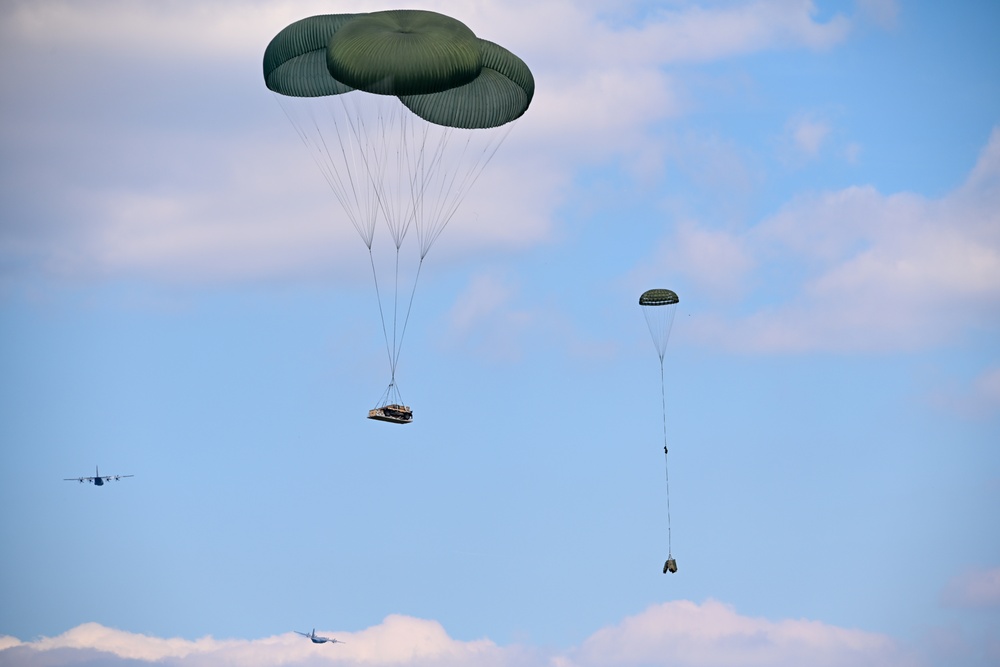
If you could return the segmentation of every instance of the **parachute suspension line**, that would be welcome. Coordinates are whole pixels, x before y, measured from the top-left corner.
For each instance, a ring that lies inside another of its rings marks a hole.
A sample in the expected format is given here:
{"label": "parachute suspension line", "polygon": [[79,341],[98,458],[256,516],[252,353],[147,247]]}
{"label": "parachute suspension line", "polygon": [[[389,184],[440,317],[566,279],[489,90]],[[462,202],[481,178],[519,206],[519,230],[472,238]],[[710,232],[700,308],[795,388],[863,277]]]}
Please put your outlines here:
{"label": "parachute suspension line", "polygon": [[380,316],[390,369],[395,367],[394,366],[388,338],[384,315],[378,283],[377,274],[371,249],[369,246],[369,252],[375,287]]}
{"label": "parachute suspension line", "polygon": [[399,254],[399,247],[397,246],[396,252],[393,303],[393,351],[390,361],[391,381],[395,383],[395,378],[396,362],[398,358],[398,349],[402,342],[397,335],[398,313]]}
{"label": "parachute suspension line", "polygon": [[[320,124],[311,105],[295,105],[287,102],[285,97],[279,94],[275,94],[276,99],[286,117],[301,140],[353,225],[369,247],[374,226],[374,219],[370,214],[373,209],[370,205],[366,207],[368,211],[367,230],[364,230],[361,200],[350,167],[351,161],[343,144],[343,139],[337,131],[346,178],[337,167]],[[332,114],[335,128],[337,124],[336,116]],[[300,113],[293,113],[292,108],[298,108]],[[311,127],[310,131],[306,132],[306,126]]]}
{"label": "parachute suspension line", "polygon": [[[391,377],[390,383],[383,400],[388,401],[399,396],[395,383],[395,371],[398,354],[397,330],[399,263],[399,253],[405,231],[400,232],[398,211],[392,208],[392,192],[387,192],[385,180],[390,143],[387,139],[399,117],[398,114],[386,113],[380,106],[372,128],[365,121],[365,114],[358,104],[351,104],[350,95],[339,95],[348,131],[340,131],[336,114],[331,112],[337,132],[344,161],[353,165],[357,171],[363,162],[363,168],[368,177],[370,196],[367,201],[368,223],[364,233],[358,229],[369,250],[370,260]],[[385,313],[372,249],[376,218],[380,209],[396,247],[396,262],[393,295],[393,338],[390,344]],[[348,157],[348,149],[344,141],[345,136],[353,137],[352,147],[358,147],[353,160]],[[380,152],[374,147],[383,147]]]}
{"label": "parachute suspension line", "polygon": [[[320,127],[316,124],[316,133],[323,145],[335,183],[333,187],[338,196],[353,225],[367,247],[371,249],[377,217],[377,205],[373,200],[370,187],[366,188],[367,196],[362,194],[361,184],[356,181],[356,175],[364,172],[358,167],[361,162],[367,168],[360,129],[352,122],[353,118],[346,99],[339,99],[343,117],[338,117],[338,112],[334,106],[335,102],[327,102],[327,109],[333,125],[346,179],[340,175]],[[354,137],[354,141],[350,141],[350,137]]]}
{"label": "parachute suspension line", "polygon": [[381,407],[391,403],[401,405],[405,404],[397,386],[394,381],[388,385],[387,389],[383,392],[376,404]]}
{"label": "parachute suspension line", "polygon": [[[395,271],[393,295],[393,335],[391,352],[387,335],[386,336],[387,351],[389,354],[390,382],[378,405],[383,406],[392,403],[402,405],[403,401],[395,379],[395,375],[402,335],[397,337],[398,304],[399,262],[399,255],[400,249],[397,244],[396,251]],[[380,315],[383,309],[380,302]],[[383,328],[384,326],[384,315],[383,317]]]}
{"label": "parachute suspension line", "polygon": [[328,108],[335,130],[347,181],[341,176],[333,159],[333,155],[327,145],[325,136],[317,123],[315,127],[316,134],[319,138],[329,166],[331,186],[356,230],[370,250],[372,242],[375,222],[375,212],[369,199],[362,196],[353,176],[358,160],[358,151],[345,144],[345,133],[340,132],[340,123],[332,108]]}
{"label": "parachute suspension line", "polygon": [[396,355],[392,362],[393,374],[394,374],[402,344],[405,332],[412,307],[417,284],[422,266],[423,258],[421,258],[419,262],[410,297],[401,333],[399,339],[399,346],[396,351]]}
{"label": "parachute suspension line", "polygon": [[[369,195],[365,200],[367,217],[367,224],[364,230],[355,225],[369,251],[370,261],[383,333],[390,370],[394,371],[393,359],[395,343],[390,345],[386,325],[386,321],[372,248],[376,221],[379,210],[385,211],[383,194],[376,185],[380,180],[381,173],[379,155],[374,151],[370,157],[364,147],[373,145],[369,140],[369,131],[364,119],[364,115],[356,105],[351,105],[347,95],[339,95],[339,99],[347,127],[342,132],[336,115],[331,108],[331,114],[337,133],[344,163],[354,167],[347,169],[348,175],[360,170],[359,165],[363,162],[364,172],[368,175]],[[380,113],[376,131],[385,131],[383,119]],[[389,386],[394,387],[394,373]],[[353,137],[353,141],[345,141],[345,137]],[[385,142],[375,142],[375,145],[385,145]],[[356,201],[360,202],[360,198],[356,196]],[[348,151],[348,143],[352,150]]]}
{"label": "parachute suspension line", "polygon": [[[382,398],[383,402],[392,400],[401,401],[394,379],[402,343],[415,295],[417,281],[415,277],[402,327],[399,322],[400,254],[403,241],[422,201],[425,179],[416,178],[417,165],[425,166],[423,144],[413,141],[413,120],[407,118],[402,111],[394,112],[380,104],[372,114],[363,111],[364,100],[349,94],[335,96],[343,113],[338,115],[331,104],[330,113],[339,143],[339,151],[348,175],[362,173],[367,176],[369,195],[363,204],[354,180],[348,180],[348,188],[338,176],[332,157],[320,167],[368,249],[391,377],[390,384]],[[374,229],[380,210],[396,250],[393,291],[392,338],[390,342],[386,312],[387,304],[383,302],[373,252]],[[330,155],[318,123],[313,122],[314,129],[323,144],[316,149]],[[401,196],[408,181],[411,206],[400,206],[406,200]],[[398,140],[398,150],[389,148],[395,144],[394,137]],[[357,219],[363,217],[365,224],[363,228]],[[418,279],[423,257],[416,273]],[[304,140],[307,133],[299,131]]]}
{"label": "parachute suspension line", "polygon": [[369,140],[370,133],[362,113],[356,105],[348,108],[348,95],[339,95],[346,119],[351,133],[337,131],[343,145],[343,136],[354,136],[350,146],[355,149],[359,157],[352,161],[353,166],[349,169],[349,173],[364,173],[367,177],[367,185],[368,197],[366,201],[366,209],[369,213],[365,239],[370,251],[372,245],[379,211],[382,207],[382,194],[377,186],[378,173],[373,173],[372,161],[378,167],[377,154],[368,155],[372,144]]}
{"label": "parachute suspension line", "polygon": [[[438,208],[431,219],[438,221],[428,230],[419,225],[417,229],[420,244],[421,260],[425,257],[431,247],[457,212],[460,206],[513,128],[517,121],[515,120],[506,124],[501,131],[496,132],[482,148],[480,155],[471,159],[469,168],[464,170],[464,174],[456,188],[454,184],[461,170],[455,169],[447,183],[443,179],[441,186],[444,194],[438,198]],[[431,167],[439,169],[444,157],[444,141],[442,141]],[[459,163],[463,163],[472,143],[472,134],[467,134]]]}
{"label": "parachute suspension line", "polygon": [[[513,128],[514,121],[495,132],[484,145],[474,140],[473,132],[417,121],[396,105],[380,104],[382,98],[369,99],[353,93],[330,96],[317,105],[294,104],[278,93],[275,98],[370,253],[369,257],[391,377],[384,401],[400,397],[394,379],[424,259]],[[388,334],[387,302],[381,299],[385,275],[380,285],[374,254],[374,238],[379,215],[383,216],[396,248],[391,341]],[[400,314],[401,246],[412,224],[418,237],[419,260],[405,312]]]}
{"label": "parachute suspension line", "polygon": [[[461,188],[455,188],[455,182],[460,170],[456,168],[451,170],[445,168],[445,158],[448,145],[452,140],[454,129],[445,130],[429,165],[425,166],[425,173],[436,173],[440,175],[436,200],[436,205],[428,218],[424,216],[424,193],[429,185],[429,178],[424,178],[420,187],[420,223],[417,228],[421,260],[425,257],[431,246],[443,230],[452,216],[464,199],[466,194]],[[469,141],[468,137],[462,149],[457,164],[465,164]],[[473,161],[468,169],[471,171],[477,169],[478,163]],[[427,218],[432,221],[427,225],[422,224]]]}
{"label": "parachute suspension line", "polygon": [[[380,194],[379,198],[386,224],[397,250],[401,247],[409,228],[411,216],[404,211],[402,194],[408,156],[410,127],[401,110],[386,109],[380,108],[378,113],[379,129],[379,137],[376,143],[383,147],[382,155],[376,156],[377,175],[375,181]],[[391,147],[397,139],[398,146],[393,157]]]}
{"label": "parachute suspension line", "polygon": [[[384,138],[384,118],[380,112],[372,129],[366,121],[363,98],[348,93],[335,96],[328,106],[329,114],[338,140],[344,168],[359,218],[363,212],[364,226],[355,220],[354,209],[345,203],[346,189],[341,185],[344,195],[341,202],[367,247],[371,250],[379,209],[386,213],[385,194],[380,184],[384,170],[384,156],[381,160],[376,147],[383,146],[383,152],[387,150]],[[317,125],[316,130],[325,146],[325,141]],[[331,157],[330,164],[336,173],[336,168]],[[363,198],[358,191],[363,189],[366,194]],[[366,178],[354,179],[362,173]],[[374,140],[381,134],[383,141]],[[342,183],[343,179],[336,179]]]}
{"label": "parachute suspension line", "polygon": [[668,546],[668,559],[672,557],[671,532],[670,491],[669,486],[669,476],[668,455],[666,422],[665,395],[665,390],[663,360],[662,354],[660,359],[661,373],[661,400],[663,416],[664,451],[666,488],[667,510]]}
{"label": "parachute suspension line", "polygon": [[[446,172],[440,164],[440,159],[452,134],[448,128],[437,128],[441,135],[429,164],[427,163],[426,152],[432,126],[428,123],[424,128],[420,143],[419,151],[414,162],[409,165],[410,169],[411,219],[414,221],[420,247],[420,256],[421,262],[426,254],[424,241],[426,216],[425,205],[425,194],[430,183],[430,174],[437,173],[442,179],[446,178]],[[435,220],[436,211],[430,219]],[[436,170],[435,166],[439,167],[440,171]]]}

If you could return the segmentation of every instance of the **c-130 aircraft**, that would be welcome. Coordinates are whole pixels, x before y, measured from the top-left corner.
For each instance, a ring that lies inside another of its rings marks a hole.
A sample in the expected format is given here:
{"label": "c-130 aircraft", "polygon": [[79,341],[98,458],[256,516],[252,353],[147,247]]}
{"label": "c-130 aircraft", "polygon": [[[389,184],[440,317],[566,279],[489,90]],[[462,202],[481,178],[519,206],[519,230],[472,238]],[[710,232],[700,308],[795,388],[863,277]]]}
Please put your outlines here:
{"label": "c-130 aircraft", "polygon": [[99,467],[95,465],[95,476],[91,477],[64,478],[64,481],[76,481],[83,483],[84,481],[92,483],[96,486],[103,486],[105,482],[116,481],[128,477],[132,477],[135,475],[111,475],[101,476],[99,473]]}
{"label": "c-130 aircraft", "polygon": [[320,644],[329,642],[334,644],[337,643],[344,643],[343,641],[333,638],[329,638],[321,636],[317,636],[315,633],[315,627],[311,633],[306,633],[295,631],[294,632],[310,639],[314,643]]}

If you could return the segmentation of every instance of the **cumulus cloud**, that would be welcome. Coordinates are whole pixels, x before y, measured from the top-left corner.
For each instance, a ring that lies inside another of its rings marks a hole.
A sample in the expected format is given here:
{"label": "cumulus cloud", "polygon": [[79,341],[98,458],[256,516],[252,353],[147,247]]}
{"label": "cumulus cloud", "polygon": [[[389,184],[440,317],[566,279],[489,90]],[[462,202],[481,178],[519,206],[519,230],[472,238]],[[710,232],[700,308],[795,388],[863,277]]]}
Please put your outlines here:
{"label": "cumulus cloud", "polygon": [[517,360],[522,356],[525,335],[545,328],[546,315],[536,309],[525,308],[519,305],[520,287],[517,281],[503,275],[488,272],[474,275],[456,300],[448,315],[447,340],[453,344],[460,341],[482,358],[503,361]]}
{"label": "cumulus cloud", "polygon": [[[0,73],[0,85],[20,94],[0,111],[0,169],[6,175],[0,186],[0,271],[9,274],[29,269],[74,278],[137,276],[158,280],[211,281],[301,278],[352,262],[358,255],[352,231],[259,78],[262,48],[279,28],[304,15],[356,10],[356,2],[241,2],[218,0],[191,5],[186,3],[45,0],[7,3],[0,10],[0,52],[12,66]],[[761,0],[713,5],[681,4],[628,22],[629,2],[480,2],[463,9],[462,19],[485,38],[505,44],[528,62],[537,76],[537,97],[444,235],[452,248],[519,247],[549,238],[554,215],[580,165],[619,160],[636,173],[647,172],[662,150],[646,130],[687,110],[675,76],[665,69],[674,63],[711,61],[764,50],[829,48],[847,37],[853,21],[842,15],[819,21],[814,3],[807,0]],[[455,12],[446,1],[429,0],[426,8]]]}
{"label": "cumulus cloud", "polygon": [[567,664],[583,667],[646,665],[702,666],[715,665],[766,665],[772,667],[787,665],[898,665],[916,664],[915,659],[886,636],[859,630],[841,628],[807,620],[772,620],[741,616],[731,606],[710,600],[700,605],[692,602],[680,601],[653,606],[639,614],[625,619],[618,625],[600,630],[573,651]]}
{"label": "cumulus cloud", "polygon": [[988,370],[977,377],[974,384],[974,398],[975,402],[982,405],[988,411],[996,413],[1000,411],[1000,367],[996,367]]}
{"label": "cumulus cloud", "polygon": [[464,641],[451,638],[438,622],[398,615],[389,616],[380,624],[357,632],[321,633],[343,639],[344,644],[316,645],[291,633],[255,640],[164,639],[107,628],[95,623],[84,624],[56,637],[21,643],[16,641],[0,644],[0,663],[15,662],[20,665],[75,665],[100,658],[101,664],[163,664],[184,667],[215,664],[268,665],[395,665],[403,667],[476,665],[486,667],[626,667],[633,665],[682,667],[738,665],[766,665],[770,667],[809,665],[907,666],[917,664],[913,655],[884,635],[804,620],[772,620],[742,616],[730,606],[710,600],[700,604],[679,600],[653,606],[610,627],[599,630],[579,646],[563,652],[518,645],[500,646],[487,639]]}
{"label": "cumulus cloud", "polygon": [[105,627],[96,623],[87,623],[70,630],[56,638],[44,638],[36,642],[25,644],[43,651],[62,648],[91,649],[112,654],[121,658],[145,661],[157,661],[169,658],[183,658],[194,653],[209,653],[221,650],[233,650],[245,642],[235,640],[221,641],[210,638],[205,638],[192,642],[176,638],[166,639],[131,633]]}
{"label": "cumulus cloud", "polygon": [[660,11],[647,32],[640,34],[623,33],[619,38],[646,45],[657,52],[664,63],[705,61],[776,48],[803,47],[814,49],[828,48],[845,39],[850,30],[850,19],[843,15],[837,15],[825,22],[816,21],[816,4],[810,0],[762,0],[755,2],[734,4],[724,3],[718,5],[686,4],[677,9]]}
{"label": "cumulus cloud", "polygon": [[790,123],[789,130],[793,142],[797,150],[805,156],[811,158],[817,156],[831,131],[831,127],[826,121],[804,117],[796,119]]}
{"label": "cumulus cloud", "polygon": [[[964,184],[940,199],[929,199],[912,193],[882,194],[870,185],[800,196],[746,232],[710,232],[682,226],[670,238],[657,261],[679,267],[693,283],[742,283],[753,312],[735,321],[706,317],[693,324],[700,339],[738,349],[765,351],[835,350],[840,351],[915,349],[944,342],[971,330],[997,327],[1000,310],[1000,131],[996,129]],[[726,249],[723,264],[686,263],[677,248],[688,238],[712,238],[712,247]],[[769,277],[780,266],[782,275],[797,277],[791,284],[775,284]]]}
{"label": "cumulus cloud", "polygon": [[521,359],[528,348],[543,338],[564,349],[571,357],[589,359],[608,359],[616,354],[616,345],[610,341],[589,338],[556,308],[538,304],[526,305],[521,281],[503,272],[487,270],[476,273],[470,278],[445,317],[443,343],[453,350],[462,348],[479,359],[502,363]]}
{"label": "cumulus cloud", "polygon": [[161,664],[187,666],[238,664],[247,666],[336,664],[341,665],[455,665],[478,664],[488,665],[515,664],[519,648],[503,649],[488,640],[461,641],[450,638],[438,622],[395,615],[386,618],[381,624],[353,633],[317,633],[334,635],[345,643],[316,645],[292,632],[256,640],[202,638],[194,640],[174,638],[164,639],[105,627],[95,623],[84,624],[56,637],[16,644],[0,652],[0,664],[8,659],[23,665],[62,665],[85,664],[99,656],[102,664],[117,664],[128,660],[132,664]]}
{"label": "cumulus cloud", "polygon": [[895,27],[900,9],[897,0],[856,0],[861,16],[879,26],[883,28],[890,28]]}
{"label": "cumulus cloud", "polygon": [[[746,294],[745,281],[755,267],[757,261],[739,239],[728,232],[701,227],[694,220],[685,220],[678,224],[675,232],[669,241],[663,243],[657,253],[657,257],[668,257],[669,264],[674,270],[687,275],[696,288],[715,297],[737,297]],[[656,271],[651,267],[644,267],[637,272],[636,284],[646,284],[655,278]],[[705,267],[712,267],[712,271],[706,271]]]}
{"label": "cumulus cloud", "polygon": [[941,602],[947,606],[968,609],[1000,609],[1000,566],[991,568],[971,568],[953,577],[946,585],[941,594]]}
{"label": "cumulus cloud", "polygon": [[[43,47],[56,41],[90,57],[96,54],[112,54],[147,63],[165,59],[188,67],[191,61],[204,64],[209,57],[212,63],[251,60],[257,73],[263,46],[276,33],[275,25],[283,26],[302,17],[315,14],[358,11],[356,3],[345,0],[212,0],[193,6],[180,2],[124,2],[120,0],[91,0],[85,5],[69,0],[51,0],[35,1],[13,0],[0,7],[0,33],[30,48]],[[68,62],[67,67],[73,68],[80,64]]]}
{"label": "cumulus cloud", "polygon": [[989,418],[1000,415],[1000,367],[995,366],[985,369],[972,378],[941,377],[936,384],[936,388],[928,394],[928,402],[934,406],[967,418]]}

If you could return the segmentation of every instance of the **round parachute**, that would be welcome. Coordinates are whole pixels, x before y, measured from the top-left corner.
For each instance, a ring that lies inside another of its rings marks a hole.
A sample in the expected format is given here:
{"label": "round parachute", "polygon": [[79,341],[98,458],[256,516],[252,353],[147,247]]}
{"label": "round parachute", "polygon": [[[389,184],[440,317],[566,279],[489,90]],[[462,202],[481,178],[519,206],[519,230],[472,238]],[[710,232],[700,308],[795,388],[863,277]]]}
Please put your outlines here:
{"label": "round parachute", "polygon": [[[526,112],[534,93],[534,78],[523,60],[501,46],[478,37],[463,22],[440,13],[418,10],[396,10],[367,13],[319,15],[296,21],[279,32],[266,47],[263,60],[264,81],[277,98],[369,252],[390,371],[390,383],[376,410],[390,406],[405,406],[396,385],[397,364],[423,260],[509,132],[513,122]],[[395,248],[395,257],[377,263],[373,250],[380,229],[385,231]],[[410,259],[399,260],[410,229],[416,239]],[[391,286],[391,294],[382,295],[385,286]]]}
{"label": "round parachute", "polygon": [[674,291],[667,289],[652,289],[643,293],[639,298],[639,304],[643,311],[651,335],[659,356],[661,381],[661,401],[663,420],[663,429],[667,511],[668,537],[668,558],[663,567],[663,574],[677,572],[676,562],[672,555],[670,507],[669,476],[666,417],[664,370],[664,356],[674,317],[676,306],[679,302],[679,297]]}
{"label": "round parachute", "polygon": [[651,289],[640,295],[639,302],[640,306],[658,306],[671,305],[679,303],[679,298],[676,293],[668,289]]}
{"label": "round parachute", "polygon": [[651,289],[643,293],[639,299],[639,304],[642,308],[652,337],[662,363],[673,322],[676,306],[679,302],[679,298],[674,291],[667,289]]}

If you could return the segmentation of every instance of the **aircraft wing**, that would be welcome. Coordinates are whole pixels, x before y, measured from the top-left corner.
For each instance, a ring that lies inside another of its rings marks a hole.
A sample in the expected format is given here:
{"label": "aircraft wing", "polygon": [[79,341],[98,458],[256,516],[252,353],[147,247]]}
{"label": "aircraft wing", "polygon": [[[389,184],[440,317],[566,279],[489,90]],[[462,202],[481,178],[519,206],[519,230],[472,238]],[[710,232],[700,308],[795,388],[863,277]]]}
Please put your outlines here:
{"label": "aircraft wing", "polygon": [[106,482],[117,480],[128,477],[134,477],[134,475],[108,475],[96,477],[91,476],[89,477],[64,478],[64,481],[93,482],[96,480],[100,479]]}
{"label": "aircraft wing", "polygon": [[305,633],[298,631],[292,631],[294,632],[301,635],[306,637],[310,637],[311,635],[307,633]]}

